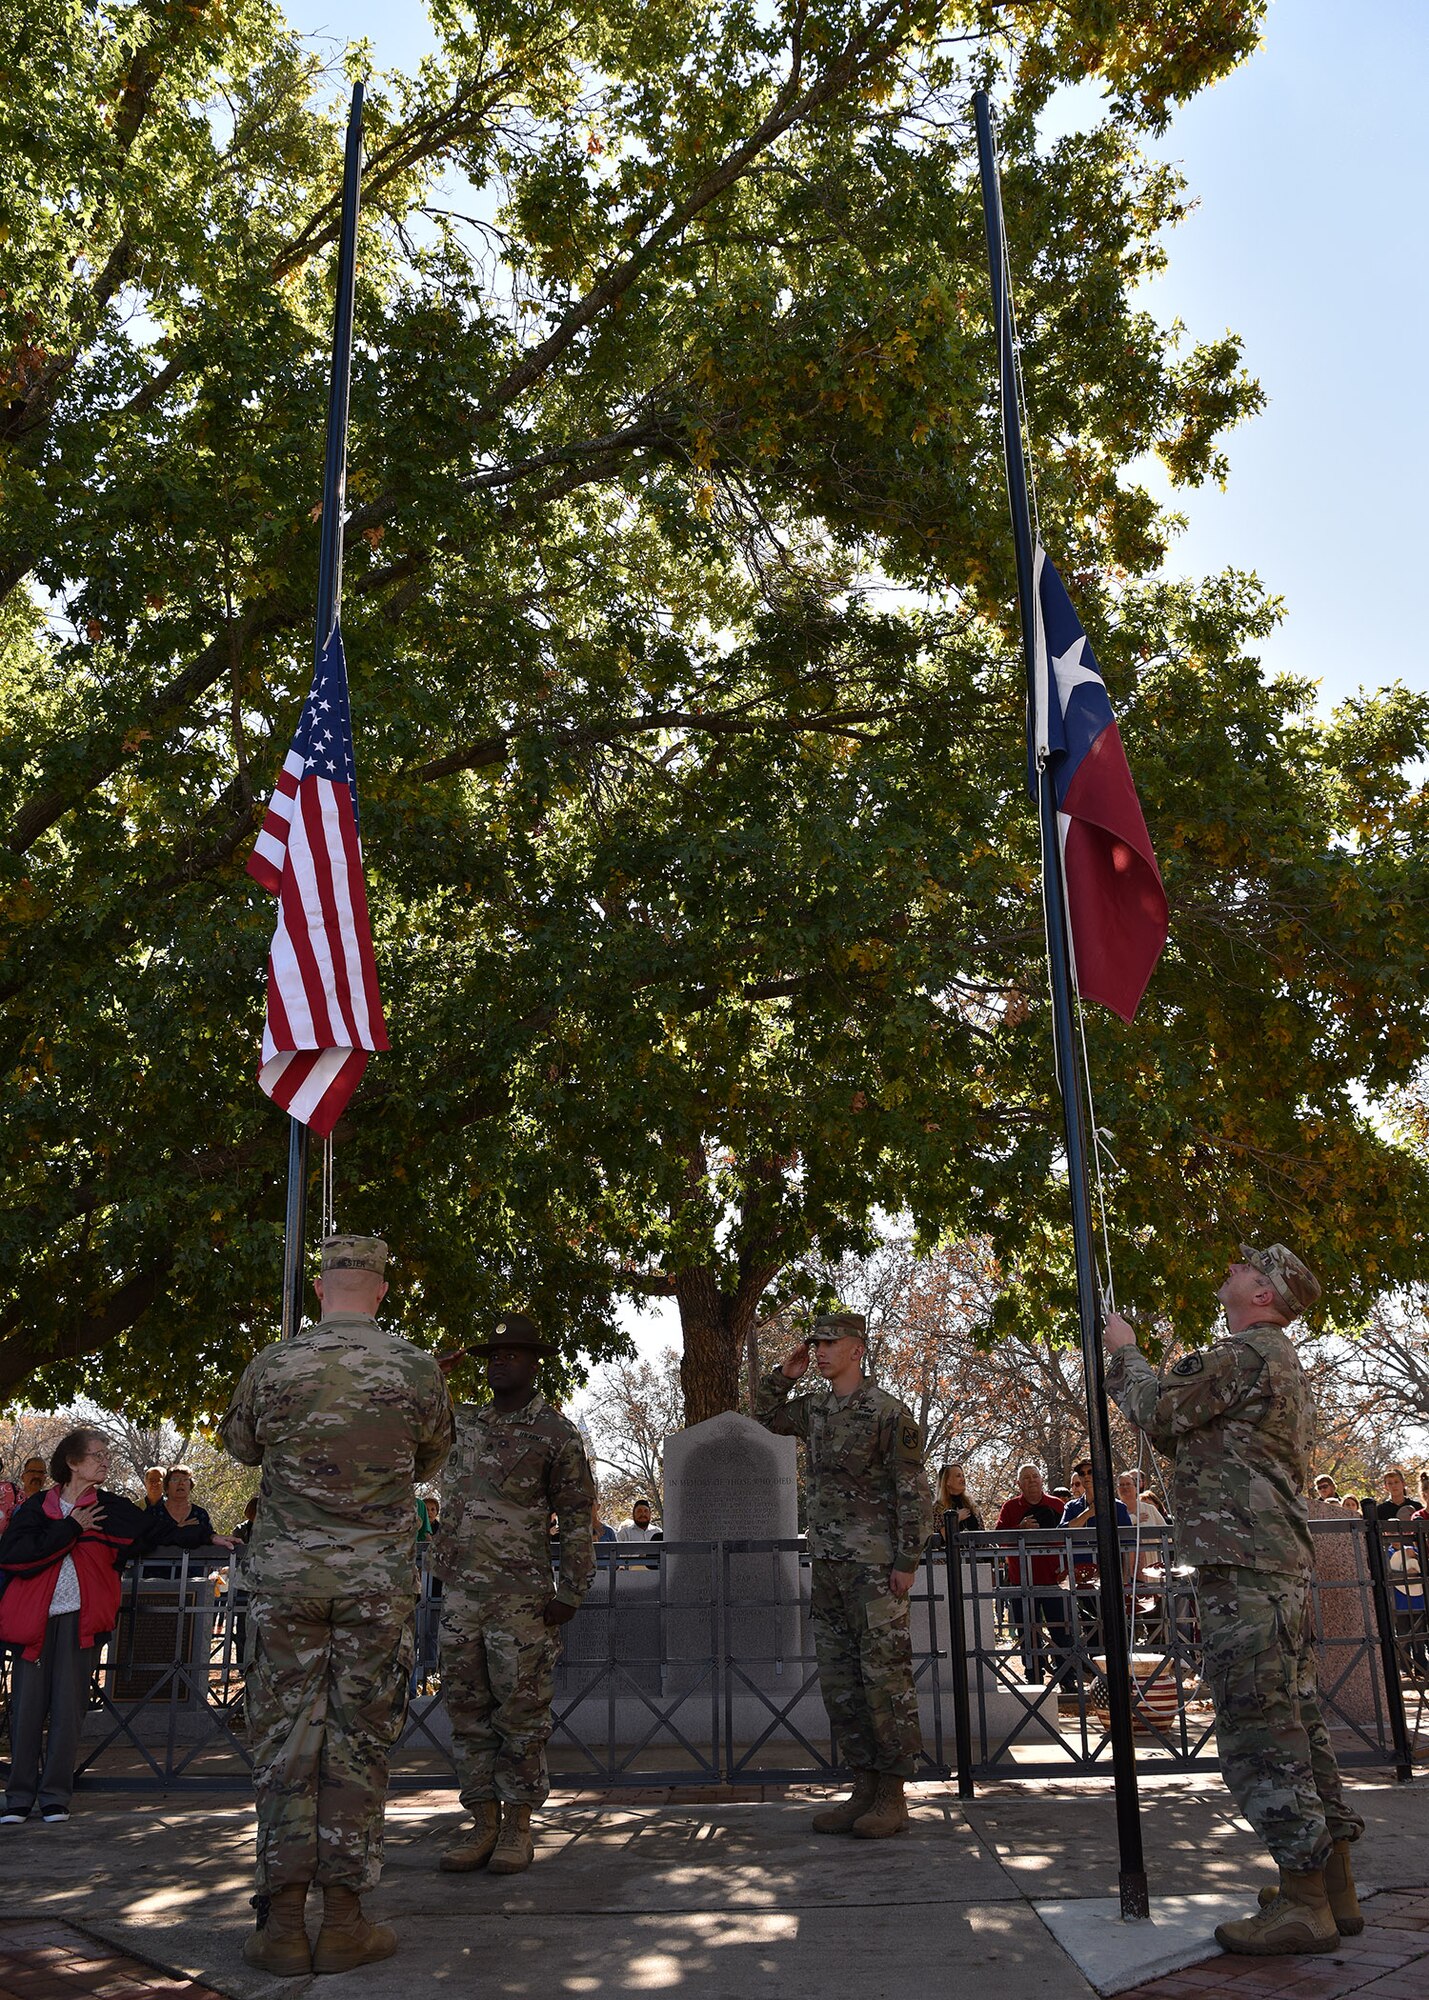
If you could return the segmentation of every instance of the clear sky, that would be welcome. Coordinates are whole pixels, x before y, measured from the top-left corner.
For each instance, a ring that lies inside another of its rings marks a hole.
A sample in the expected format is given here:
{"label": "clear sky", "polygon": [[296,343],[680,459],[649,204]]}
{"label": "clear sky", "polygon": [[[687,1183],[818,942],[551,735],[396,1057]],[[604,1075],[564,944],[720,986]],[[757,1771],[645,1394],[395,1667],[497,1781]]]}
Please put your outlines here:
{"label": "clear sky", "polygon": [[1171,237],[1168,271],[1147,289],[1147,305],[1163,320],[1178,316],[1201,338],[1234,328],[1269,399],[1263,415],[1230,435],[1230,481],[1180,503],[1192,520],[1174,563],[1189,570],[1254,569],[1286,602],[1286,622],[1266,652],[1266,663],[1318,678],[1325,698],[1394,680],[1429,689],[1429,666],[1412,580],[1425,566],[1412,511],[1413,482],[1429,454],[1429,425],[1420,377],[1429,309],[1425,218],[1429,200],[1422,79],[1429,70],[1429,7],[1421,0],[1364,0],[1352,9],[1326,0],[1273,0],[1260,53],[1230,77],[1183,108],[1158,150],[1179,163],[1200,206]]}

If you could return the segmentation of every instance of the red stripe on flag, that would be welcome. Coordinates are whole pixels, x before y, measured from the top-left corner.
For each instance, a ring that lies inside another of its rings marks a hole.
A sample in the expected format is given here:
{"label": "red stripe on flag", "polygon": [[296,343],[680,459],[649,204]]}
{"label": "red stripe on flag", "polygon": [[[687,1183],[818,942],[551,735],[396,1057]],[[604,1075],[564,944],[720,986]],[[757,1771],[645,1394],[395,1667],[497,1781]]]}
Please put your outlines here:
{"label": "red stripe on flag", "polygon": [[323,1138],[329,1137],[362,1077],[369,1061],[369,1054],[364,1050],[353,1050],[308,1118],[310,1131]]}
{"label": "red stripe on flag", "polygon": [[283,999],[281,985],[275,972],[271,952],[268,962],[268,983],[267,1000],[268,1024],[275,1048],[280,1051],[294,1048],[294,1040]]}
{"label": "red stripe on flag", "polygon": [[282,877],[277,868],[255,850],[249,857],[245,871],[269,893],[276,896],[280,893]]}
{"label": "red stripe on flag", "polygon": [[[340,1117],[365,1071],[370,1056],[363,1049],[348,1052],[331,1077],[321,1095],[309,1109],[305,1122],[319,1137],[328,1137]],[[271,1090],[272,1100],[282,1108],[291,1112],[316,1069],[330,1059],[334,1050],[299,1051],[289,1057]]]}
{"label": "red stripe on flag", "polygon": [[285,930],[295,957],[299,986],[311,1019],[313,1036],[319,1047],[340,1045],[329,1016],[321,970],[314,950],[301,888],[296,880],[291,859],[285,870],[280,894]]}
{"label": "red stripe on flag", "polygon": [[375,1050],[386,1050],[389,1046],[377,976],[363,866],[355,814],[348,794],[341,802],[340,825],[347,863],[347,876],[351,897],[354,934],[362,973],[370,1035],[370,1045]]}
{"label": "red stripe on flag", "polygon": [[[336,893],[328,824],[320,780],[304,785],[298,800],[312,858],[315,884],[322,917],[321,927],[331,959],[331,983],[324,995],[330,1020],[336,1015],[330,1046],[353,1046],[358,1040],[345,947],[345,934],[351,922],[350,903]],[[327,787],[330,798],[335,788]]]}
{"label": "red stripe on flag", "polygon": [[322,1050],[296,1052],[292,1055],[274,1086],[272,1093],[273,1101],[285,1110],[289,1109],[301,1088],[318,1062],[326,1052]]}

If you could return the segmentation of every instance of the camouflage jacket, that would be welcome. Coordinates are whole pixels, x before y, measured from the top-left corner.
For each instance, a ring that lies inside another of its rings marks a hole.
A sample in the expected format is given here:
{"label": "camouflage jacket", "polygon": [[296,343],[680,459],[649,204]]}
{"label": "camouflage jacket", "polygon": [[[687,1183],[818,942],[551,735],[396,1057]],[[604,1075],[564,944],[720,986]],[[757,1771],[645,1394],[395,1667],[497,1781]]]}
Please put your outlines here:
{"label": "camouflage jacket", "polygon": [[923,1466],[921,1433],[904,1404],[866,1379],[843,1401],[827,1391],[792,1396],[793,1384],[776,1368],[758,1384],[755,1415],[772,1432],[804,1439],[806,1450],[809,1554],[822,1558],[915,1569],[933,1529],[933,1504]]}
{"label": "camouflage jacket", "polygon": [[1178,1557],[1197,1567],[1241,1567],[1281,1575],[1305,1575],[1313,1562],[1306,1493],[1314,1413],[1310,1385],[1291,1342],[1278,1324],[1262,1324],[1228,1336],[1207,1350],[1192,1352],[1160,1375],[1135,1347],[1126,1347],[1108,1357],[1106,1387],[1120,1408],[1161,1449],[1174,1454],[1172,1508]]}
{"label": "camouflage jacket", "polygon": [[219,1429],[224,1446],[240,1463],[262,1465],[261,1498],[245,1565],[251,1588],[314,1597],[415,1592],[416,1481],[430,1478],[446,1459],[453,1437],[452,1408],[435,1359],[360,1313],[335,1313],[260,1352],[244,1372]]}
{"label": "camouflage jacket", "polygon": [[560,1580],[554,1594],[567,1604],[579,1605],[589,1588],[595,1567],[592,1520],[596,1489],[579,1432],[538,1393],[520,1411],[503,1415],[490,1404],[459,1404],[457,1411],[457,1439],[442,1480],[441,1530],[430,1550],[430,1565],[436,1574],[463,1587],[549,1597],[553,1593],[548,1518],[555,1511],[560,1528]]}

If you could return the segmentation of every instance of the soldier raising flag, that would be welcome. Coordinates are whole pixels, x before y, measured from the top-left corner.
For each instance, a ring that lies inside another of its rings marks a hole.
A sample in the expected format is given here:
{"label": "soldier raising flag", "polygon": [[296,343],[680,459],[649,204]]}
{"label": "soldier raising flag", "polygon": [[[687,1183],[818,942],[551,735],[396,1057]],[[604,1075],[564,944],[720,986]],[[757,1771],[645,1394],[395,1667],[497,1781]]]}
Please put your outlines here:
{"label": "soldier raising flag", "polygon": [[1314,1556],[1306,1493],[1315,1416],[1312,1389],[1286,1329],[1319,1300],[1320,1284],[1300,1258],[1282,1244],[1241,1246],[1218,1291],[1227,1335],[1206,1351],[1192,1351],[1160,1375],[1137,1347],[1134,1329],[1115,1312],[1106,1319],[1107,1391],[1159,1449],[1174,1454],[1173,1501],[1178,1557],[1196,1568],[1205,1678],[1214,1699],[1221,1772],[1238,1805],[1279,1866],[1278,1882],[1261,1891],[1261,1909],[1248,1919],[1218,1925],[1215,1937],[1226,1951],[1246,1955],[1328,1953],[1364,1929],[1349,1855],[1365,1824],[1347,1801],[1318,1696],[1309,1583]]}

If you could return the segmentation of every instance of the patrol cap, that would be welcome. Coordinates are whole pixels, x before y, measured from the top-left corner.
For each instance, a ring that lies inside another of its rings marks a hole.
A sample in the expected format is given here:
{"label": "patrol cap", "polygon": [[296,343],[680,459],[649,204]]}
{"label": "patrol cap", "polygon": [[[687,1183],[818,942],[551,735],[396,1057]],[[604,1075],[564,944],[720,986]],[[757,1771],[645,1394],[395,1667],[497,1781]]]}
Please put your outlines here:
{"label": "patrol cap", "polygon": [[807,1338],[808,1343],[835,1340],[848,1335],[866,1340],[866,1316],[860,1313],[850,1312],[836,1312],[817,1316]]}
{"label": "patrol cap", "polygon": [[1242,1243],[1239,1247],[1242,1259],[1264,1276],[1287,1313],[1293,1318],[1309,1310],[1321,1296],[1321,1286],[1304,1262],[1283,1244],[1273,1244],[1263,1249]]}
{"label": "patrol cap", "polygon": [[351,1235],[333,1235],[323,1239],[321,1247],[321,1263],[323,1276],[335,1271],[357,1270],[382,1278],[389,1252],[387,1243],[379,1237]]}
{"label": "patrol cap", "polygon": [[509,1312],[499,1317],[488,1334],[473,1344],[475,1351],[486,1352],[495,1346],[522,1348],[541,1354],[548,1352],[548,1344],[532,1318],[521,1312]]}

